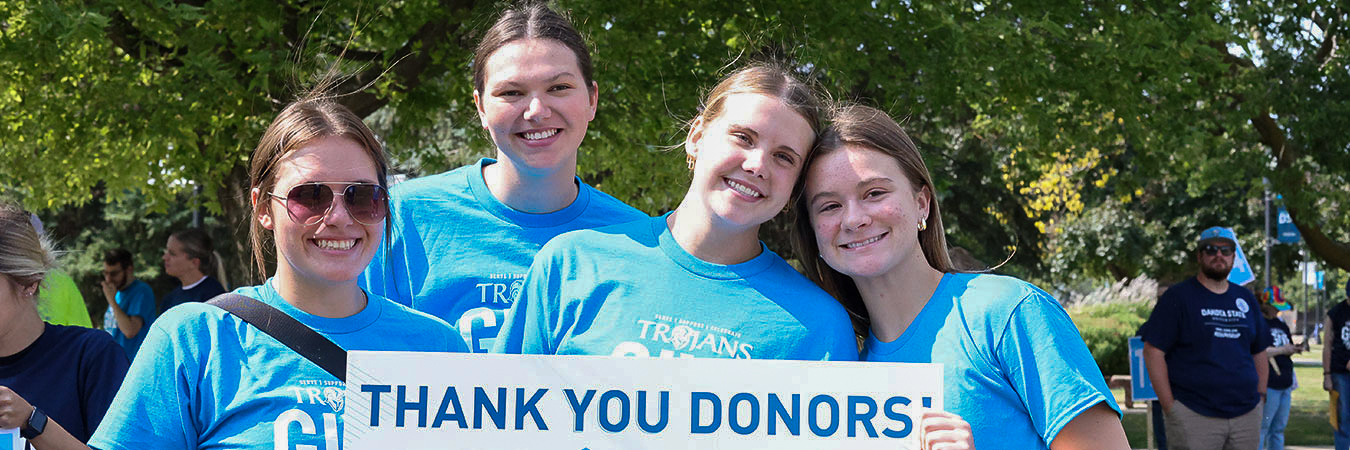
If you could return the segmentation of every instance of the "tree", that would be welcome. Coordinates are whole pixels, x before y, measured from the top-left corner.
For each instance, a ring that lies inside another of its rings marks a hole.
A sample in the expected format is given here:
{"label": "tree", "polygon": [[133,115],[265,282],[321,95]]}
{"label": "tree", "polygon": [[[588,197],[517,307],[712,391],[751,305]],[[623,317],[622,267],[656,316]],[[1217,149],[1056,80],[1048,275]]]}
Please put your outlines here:
{"label": "tree", "polygon": [[[485,12],[487,5],[471,1],[414,1],[365,7],[362,2],[308,3],[255,0],[232,2],[179,1],[156,4],[134,1],[78,2],[0,1],[0,69],[9,81],[0,97],[8,138],[0,164],[5,186],[16,187],[28,205],[49,208],[87,202],[97,192],[142,191],[153,209],[162,210],[179,194],[200,186],[203,195],[195,201],[230,218],[247,217],[246,169],[249,152],[274,114],[328,66],[351,74],[338,89],[342,103],[364,117],[394,101],[405,107],[405,119],[415,123],[435,105],[445,103],[454,83],[444,75],[466,58],[468,17]],[[244,255],[246,239],[233,240]]]}
{"label": "tree", "polygon": [[[1332,237],[1350,235],[1346,216],[1350,102],[1350,62],[1339,46],[1347,34],[1347,9],[1332,1],[1261,3],[1246,1],[1151,5],[1132,2],[845,2],[755,1],[750,2],[573,0],[560,3],[593,41],[601,105],[579,159],[583,179],[652,214],[675,207],[688,183],[677,147],[702,91],[739,62],[759,58],[780,59],[840,97],[868,102],[901,117],[933,169],[952,242],[988,262],[1013,257],[1004,270],[1028,276],[1044,275],[1051,259],[1100,258],[1099,269],[1081,269],[1084,276],[1132,276],[1136,270],[1167,270],[1168,264],[1134,264],[1130,252],[1062,253],[1096,221],[1141,229],[1119,245],[1160,250],[1205,215],[1168,207],[1192,201],[1247,198],[1260,191],[1263,175],[1288,200],[1290,211],[1317,255],[1333,265],[1350,269],[1350,247]],[[370,119],[403,168],[430,174],[490,153],[470,100],[468,60],[476,36],[500,5],[486,2],[418,0],[361,6],[366,2],[166,2],[152,6],[133,1],[32,3],[0,0],[0,69],[11,81],[0,95],[9,140],[0,159],[0,185],[19,186],[27,204],[49,208],[86,201],[101,180],[109,193],[138,188],[157,205],[195,184],[203,187],[202,203],[234,220],[245,216],[243,166],[263,127],[309,74],[333,63],[349,74],[342,101]],[[775,226],[765,239],[781,252],[783,227]]]}

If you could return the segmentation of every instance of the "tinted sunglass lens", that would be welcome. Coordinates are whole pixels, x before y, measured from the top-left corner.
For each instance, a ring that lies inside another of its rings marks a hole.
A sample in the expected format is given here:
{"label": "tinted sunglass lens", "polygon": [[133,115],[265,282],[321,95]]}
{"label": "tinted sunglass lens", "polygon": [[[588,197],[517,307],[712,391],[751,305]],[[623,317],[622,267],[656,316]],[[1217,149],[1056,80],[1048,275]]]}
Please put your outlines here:
{"label": "tinted sunglass lens", "polygon": [[349,185],[344,192],[345,205],[352,216],[359,222],[366,224],[372,224],[384,219],[387,214],[387,210],[384,191],[379,185]]}
{"label": "tinted sunglass lens", "polygon": [[333,193],[327,186],[319,184],[302,184],[292,188],[287,197],[287,208],[293,219],[307,225],[317,223],[328,210],[333,200]]}

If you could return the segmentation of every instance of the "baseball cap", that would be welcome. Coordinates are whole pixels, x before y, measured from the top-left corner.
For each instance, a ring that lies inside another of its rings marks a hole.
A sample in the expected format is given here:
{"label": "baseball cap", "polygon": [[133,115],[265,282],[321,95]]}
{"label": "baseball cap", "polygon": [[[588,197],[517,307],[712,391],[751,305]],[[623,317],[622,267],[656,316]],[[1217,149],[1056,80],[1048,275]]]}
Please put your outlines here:
{"label": "baseball cap", "polygon": [[1214,226],[1203,231],[1200,236],[1198,241],[1202,243],[1210,240],[1223,239],[1228,241],[1236,246],[1237,244],[1235,233],[1230,229],[1218,226]]}

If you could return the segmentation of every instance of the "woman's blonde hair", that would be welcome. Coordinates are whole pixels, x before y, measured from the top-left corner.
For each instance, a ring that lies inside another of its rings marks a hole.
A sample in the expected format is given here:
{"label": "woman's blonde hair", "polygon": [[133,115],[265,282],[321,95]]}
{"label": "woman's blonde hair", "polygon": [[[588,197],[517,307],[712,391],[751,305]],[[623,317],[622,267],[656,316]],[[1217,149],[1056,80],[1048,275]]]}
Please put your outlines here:
{"label": "woman's blonde hair", "polygon": [[48,238],[38,233],[30,220],[30,214],[16,205],[0,202],[0,272],[23,287],[42,282],[49,271],[56,267],[56,255]]}
{"label": "woman's blonde hair", "polygon": [[821,118],[826,108],[822,93],[812,85],[802,81],[785,68],[769,63],[754,63],[740,69],[725,77],[709,91],[701,107],[700,113],[689,123],[691,130],[693,122],[701,119],[706,124],[713,121],[723,112],[728,97],[736,94],[747,93],[764,95],[778,99],[807,121],[814,136],[819,136],[822,126]]}

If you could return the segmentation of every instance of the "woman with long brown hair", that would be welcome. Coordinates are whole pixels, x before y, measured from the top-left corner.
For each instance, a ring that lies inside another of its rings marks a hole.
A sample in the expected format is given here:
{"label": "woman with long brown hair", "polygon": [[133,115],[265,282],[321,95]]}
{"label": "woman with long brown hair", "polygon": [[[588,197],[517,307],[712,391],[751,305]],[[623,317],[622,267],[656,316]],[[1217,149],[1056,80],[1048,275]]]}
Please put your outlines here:
{"label": "woman with long brown hair", "polygon": [[[385,231],[387,166],[383,149],[360,118],[331,99],[313,94],[286,106],[271,123],[251,157],[249,197],[254,208],[249,220],[255,266],[263,273],[269,249],[276,253],[275,273],[261,285],[240,288],[234,292],[276,309],[345,350],[463,351],[467,350],[455,330],[444,322],[359,288],[357,279],[373,257]],[[342,440],[343,381],[250,323],[212,304],[186,303],[171,310],[152,325],[143,348],[146,354],[133,363],[126,382],[90,446],[106,450],[229,448],[263,449],[292,448],[336,449]]]}
{"label": "woman with long brown hair", "polygon": [[966,273],[954,268],[948,254],[934,185],[918,150],[900,126],[885,113],[866,106],[850,105],[839,108],[807,163],[799,188],[794,242],[809,277],[837,299],[851,314],[857,334],[864,339],[862,360],[944,364],[945,408],[970,422],[976,445],[983,448],[1128,449],[1115,399],[1067,313],[1049,294],[1019,279],[982,273]]}

